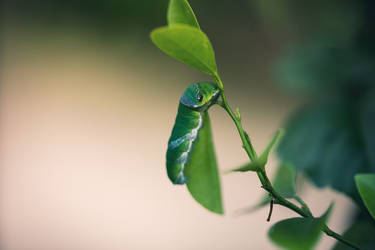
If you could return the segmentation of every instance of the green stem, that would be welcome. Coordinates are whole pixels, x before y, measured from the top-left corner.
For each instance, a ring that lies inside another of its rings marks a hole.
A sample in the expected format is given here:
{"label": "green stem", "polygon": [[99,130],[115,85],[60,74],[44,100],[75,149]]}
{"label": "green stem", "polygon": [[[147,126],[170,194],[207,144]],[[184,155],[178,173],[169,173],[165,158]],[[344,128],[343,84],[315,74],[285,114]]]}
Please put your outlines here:
{"label": "green stem", "polygon": [[[269,193],[270,193],[274,200],[274,204],[278,204],[288,208],[294,211],[298,214],[303,217],[309,217],[314,218],[310,210],[306,204],[298,197],[294,198],[302,205],[302,208],[287,200],[275,191],[266,173],[265,169],[262,169],[256,172],[258,176],[263,188]],[[223,84],[219,76],[215,74],[214,78],[221,91],[222,102],[219,103],[227,112],[234,122],[239,134],[242,141],[242,146],[248,155],[251,161],[255,161],[257,159],[257,155],[253,147],[249,137],[242,127],[241,116],[239,115],[236,116],[233,111],[228,104],[225,94]],[[328,228],[325,224],[322,230],[327,235],[332,237],[346,245],[355,249],[360,250],[362,249],[350,242],[345,239],[340,235]]]}
{"label": "green stem", "polygon": [[326,225],[325,224],[322,230],[324,232],[329,236],[332,237],[346,245],[354,249],[361,250],[361,248],[349,241],[344,238],[340,235],[333,231]]}
{"label": "green stem", "polygon": [[275,189],[273,187],[267,175],[265,170],[258,171],[261,175],[263,179],[262,187],[268,192],[270,193],[275,200],[275,203],[281,205],[290,209],[294,211],[303,217],[311,217],[308,213],[297,206],[291,202],[282,197],[281,195],[277,193]]}
{"label": "green stem", "polygon": [[249,138],[246,133],[242,127],[241,120],[241,118],[236,116],[235,115],[233,111],[228,104],[225,94],[223,84],[219,76],[215,75],[214,77],[218,86],[220,87],[221,93],[222,102],[220,104],[227,112],[234,122],[240,135],[243,144],[242,146],[248,155],[251,161],[254,161],[257,157],[256,153],[251,143]]}
{"label": "green stem", "polygon": [[301,209],[308,213],[311,216],[313,216],[311,212],[311,211],[307,205],[299,196],[295,195],[294,198],[296,201],[300,203],[301,207]]}
{"label": "green stem", "polygon": [[[275,199],[275,203],[281,205],[290,209],[294,211],[303,217],[313,217],[313,216],[310,210],[306,204],[298,197],[297,199],[305,205],[302,206],[307,208],[308,209],[303,209],[290,202],[277,193],[272,186],[272,185],[264,169],[263,171],[262,169],[261,174],[265,183],[264,189],[268,191],[273,197]],[[340,235],[337,233],[333,231],[326,225],[324,225],[322,231],[327,235],[334,238],[339,241],[353,248],[354,249],[361,250],[361,248],[348,241]]]}

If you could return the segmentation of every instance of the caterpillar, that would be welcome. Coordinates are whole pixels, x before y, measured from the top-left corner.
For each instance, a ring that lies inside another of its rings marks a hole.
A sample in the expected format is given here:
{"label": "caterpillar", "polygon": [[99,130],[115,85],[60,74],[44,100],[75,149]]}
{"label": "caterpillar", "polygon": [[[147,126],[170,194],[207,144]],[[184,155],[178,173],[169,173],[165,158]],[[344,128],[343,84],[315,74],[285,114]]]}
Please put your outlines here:
{"label": "caterpillar", "polygon": [[216,84],[208,82],[200,82],[191,85],[186,89],[181,97],[175,122],[168,144],[166,159],[167,173],[170,180],[175,184],[184,184],[189,181],[185,174],[184,170],[189,167],[190,158],[191,154],[198,145],[199,141],[199,137],[202,130],[206,123],[209,125],[209,119],[207,111],[215,102],[220,95],[220,90]]}

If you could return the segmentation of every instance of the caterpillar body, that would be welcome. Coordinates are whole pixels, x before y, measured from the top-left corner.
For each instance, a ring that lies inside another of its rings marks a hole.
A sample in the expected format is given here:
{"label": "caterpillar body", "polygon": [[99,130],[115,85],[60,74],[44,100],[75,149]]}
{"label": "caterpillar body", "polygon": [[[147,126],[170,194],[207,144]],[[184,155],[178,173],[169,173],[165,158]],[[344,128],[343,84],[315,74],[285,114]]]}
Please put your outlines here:
{"label": "caterpillar body", "polygon": [[190,156],[199,142],[199,135],[206,123],[209,124],[209,119],[207,111],[215,102],[220,95],[220,90],[215,83],[201,82],[190,85],[181,96],[178,111],[172,133],[168,142],[168,147],[166,157],[167,173],[170,180],[175,184],[184,184],[188,182],[188,178],[185,174],[185,169],[189,168]]}

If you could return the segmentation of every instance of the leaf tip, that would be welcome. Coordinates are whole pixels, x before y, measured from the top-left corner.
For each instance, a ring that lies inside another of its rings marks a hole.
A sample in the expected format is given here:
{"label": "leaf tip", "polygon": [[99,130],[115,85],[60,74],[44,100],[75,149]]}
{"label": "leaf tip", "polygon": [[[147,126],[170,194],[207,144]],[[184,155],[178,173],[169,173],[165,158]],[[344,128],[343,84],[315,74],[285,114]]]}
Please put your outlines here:
{"label": "leaf tip", "polygon": [[334,205],[334,201],[332,201],[327,209],[320,218],[325,222],[326,222],[330,215],[333,209]]}

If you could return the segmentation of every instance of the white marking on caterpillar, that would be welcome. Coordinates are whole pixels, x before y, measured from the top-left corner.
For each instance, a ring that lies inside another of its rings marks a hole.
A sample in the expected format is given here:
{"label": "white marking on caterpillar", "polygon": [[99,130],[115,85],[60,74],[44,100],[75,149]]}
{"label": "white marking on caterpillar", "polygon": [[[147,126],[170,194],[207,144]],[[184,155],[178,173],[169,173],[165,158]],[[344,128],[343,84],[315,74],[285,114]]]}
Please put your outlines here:
{"label": "white marking on caterpillar", "polygon": [[182,144],[185,140],[194,140],[197,135],[197,131],[194,130],[194,128],[191,132],[170,142],[168,145],[169,150],[170,149],[173,149],[177,147]]}
{"label": "white marking on caterpillar", "polygon": [[217,96],[219,94],[220,90],[221,89],[217,89],[213,94],[213,96]]}
{"label": "white marking on caterpillar", "polygon": [[[175,183],[184,183],[186,178],[184,177],[184,173],[183,173],[186,162],[187,164],[188,158],[188,154],[191,152],[193,143],[197,138],[199,129],[202,127],[203,119],[201,113],[199,116],[199,120],[198,124],[196,128],[192,129],[192,131],[184,136],[181,137],[173,141],[174,142],[178,140],[186,137],[189,138],[189,145],[187,151],[183,152],[180,157],[176,160],[176,163],[180,163],[181,164],[181,168]],[[177,145],[179,145],[186,139],[184,139]]]}

